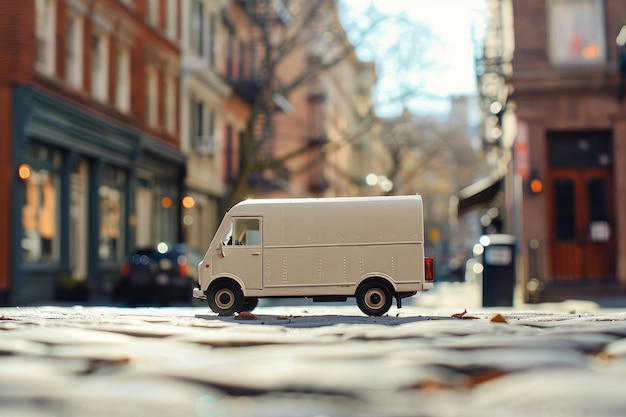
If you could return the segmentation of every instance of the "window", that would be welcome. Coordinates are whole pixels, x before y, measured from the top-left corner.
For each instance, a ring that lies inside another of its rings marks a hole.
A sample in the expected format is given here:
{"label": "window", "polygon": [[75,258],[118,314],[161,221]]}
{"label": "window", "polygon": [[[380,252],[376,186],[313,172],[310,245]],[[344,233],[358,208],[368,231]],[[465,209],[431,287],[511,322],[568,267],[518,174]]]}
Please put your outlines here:
{"label": "window", "polygon": [[216,21],[215,14],[211,13],[209,16],[208,40],[208,60],[210,66],[214,66],[216,62],[215,56],[216,32]]}
{"label": "window", "polygon": [[130,50],[126,47],[120,47],[117,52],[116,69],[116,105],[119,110],[123,112],[128,112],[130,109]]}
{"label": "window", "polygon": [[166,30],[167,37],[171,39],[176,39],[177,35],[178,27],[177,28],[178,15],[177,0],[167,0],[167,7]]}
{"label": "window", "polygon": [[233,172],[233,167],[234,163],[233,158],[234,151],[233,140],[234,142],[233,133],[233,129],[231,125],[227,123],[226,130],[225,144],[226,170],[226,179],[229,180],[234,177]]}
{"label": "window", "polygon": [[72,86],[78,88],[82,87],[83,69],[83,47],[83,20],[77,16],[69,14],[67,20],[66,56],[65,71],[66,81]]}
{"label": "window", "polygon": [[91,84],[91,90],[94,97],[99,100],[106,101],[108,97],[108,37],[99,33],[93,33],[91,40],[92,53]]}
{"label": "window", "polygon": [[191,20],[190,29],[190,43],[192,48],[198,56],[204,56],[204,3],[200,0],[193,0],[191,8],[191,12],[190,16]]}
{"label": "window", "polygon": [[200,145],[203,139],[204,133],[204,103],[193,98],[190,101],[191,128],[190,132],[191,135],[190,140],[193,149],[197,149]]}
{"label": "window", "polygon": [[176,78],[171,75],[166,76],[165,89],[165,98],[164,102],[165,108],[165,128],[167,133],[174,134],[176,131]]}
{"label": "window", "polygon": [[148,126],[153,127],[158,127],[158,74],[156,69],[152,66],[148,66],[146,70],[146,74],[147,110],[147,122]]}
{"label": "window", "polygon": [[155,27],[158,27],[160,23],[159,20],[159,0],[148,0],[147,5],[147,19],[149,24]]}
{"label": "window", "polygon": [[117,262],[121,261],[124,255],[124,225],[125,193],[124,188],[127,181],[125,172],[110,166],[105,166],[103,170],[103,175],[102,182],[99,188],[100,210],[100,226],[99,249],[99,256],[101,260],[113,262]]}
{"label": "window", "polygon": [[554,222],[556,226],[556,238],[560,241],[566,241],[575,239],[576,230],[575,195],[574,181],[570,179],[555,179],[554,182]]}
{"label": "window", "polygon": [[58,174],[61,164],[61,156],[60,152],[51,148],[31,143],[28,147],[26,155],[34,161],[30,174],[25,180],[25,200],[22,209],[22,215],[23,237],[21,242],[22,254],[22,260],[29,262],[55,262],[59,260],[60,237],[59,230],[59,213],[60,179]]}
{"label": "window", "polygon": [[222,241],[223,244],[227,246],[255,246],[260,245],[261,240],[260,231],[260,220],[257,218],[238,218],[234,219]]}
{"label": "window", "polygon": [[55,44],[54,40],[56,39],[55,32],[55,23],[56,19],[55,8],[56,4],[54,0],[36,0],[36,64],[39,70],[51,75],[55,73]]}
{"label": "window", "polygon": [[557,65],[571,65],[590,64],[604,62],[606,58],[605,34],[603,0],[550,0],[548,4],[549,10],[549,47],[551,62]]}

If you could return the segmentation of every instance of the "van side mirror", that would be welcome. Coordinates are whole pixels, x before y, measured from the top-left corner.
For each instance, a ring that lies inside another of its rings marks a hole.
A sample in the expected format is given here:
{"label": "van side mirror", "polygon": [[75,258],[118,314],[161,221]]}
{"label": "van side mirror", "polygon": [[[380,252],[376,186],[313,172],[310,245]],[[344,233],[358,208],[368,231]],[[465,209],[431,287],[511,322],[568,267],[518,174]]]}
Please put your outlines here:
{"label": "van side mirror", "polygon": [[225,257],[224,246],[223,242],[220,242],[219,244],[218,251],[219,249],[222,256],[223,257]]}

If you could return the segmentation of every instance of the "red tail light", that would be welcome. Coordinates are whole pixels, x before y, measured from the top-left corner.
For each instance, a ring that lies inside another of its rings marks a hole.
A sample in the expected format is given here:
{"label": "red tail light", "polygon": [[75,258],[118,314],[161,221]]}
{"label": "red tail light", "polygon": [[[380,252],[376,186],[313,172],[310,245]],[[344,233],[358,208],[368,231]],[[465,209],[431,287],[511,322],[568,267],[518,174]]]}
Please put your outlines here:
{"label": "red tail light", "polygon": [[180,276],[185,277],[189,275],[188,272],[188,264],[186,258],[182,256],[180,256],[177,261],[178,263]]}
{"label": "red tail light", "polygon": [[128,261],[124,261],[126,262],[123,262],[120,268],[120,273],[121,277],[128,277],[130,273],[130,265]]}
{"label": "red tail light", "polygon": [[424,277],[426,281],[434,281],[434,258],[430,257],[425,257],[424,260]]}

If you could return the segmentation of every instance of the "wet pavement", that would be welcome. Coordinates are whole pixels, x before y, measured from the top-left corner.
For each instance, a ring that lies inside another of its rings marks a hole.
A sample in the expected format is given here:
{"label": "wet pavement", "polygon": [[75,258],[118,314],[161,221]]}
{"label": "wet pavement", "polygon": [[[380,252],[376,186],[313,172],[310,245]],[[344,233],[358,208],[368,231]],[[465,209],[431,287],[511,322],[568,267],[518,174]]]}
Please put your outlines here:
{"label": "wet pavement", "polygon": [[566,309],[528,310],[509,308],[468,308],[413,306],[391,310],[387,317],[366,317],[353,305],[264,307],[238,317],[218,317],[205,308],[29,307],[0,308],[0,416],[311,416],[626,416],[626,310],[589,309],[583,302]]}

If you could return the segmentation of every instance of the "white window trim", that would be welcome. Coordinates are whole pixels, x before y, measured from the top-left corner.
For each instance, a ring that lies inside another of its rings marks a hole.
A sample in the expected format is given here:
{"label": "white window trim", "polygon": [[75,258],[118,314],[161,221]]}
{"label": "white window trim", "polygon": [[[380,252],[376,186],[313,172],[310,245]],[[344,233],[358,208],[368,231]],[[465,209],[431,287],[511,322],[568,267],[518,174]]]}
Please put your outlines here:
{"label": "white window trim", "polygon": [[[93,46],[93,37],[98,37],[100,40],[99,47],[100,45],[99,57],[96,57],[96,53],[92,50],[91,88],[91,92],[94,97],[99,100],[105,102],[108,100],[109,72],[109,37],[108,35],[98,31],[94,31],[92,34],[92,48]],[[98,63],[102,64],[102,68],[96,74],[97,68],[96,70],[95,59],[98,59]],[[96,77],[99,73],[100,78]]]}
{"label": "white window trim", "polygon": [[127,46],[122,46],[117,49],[116,66],[116,93],[115,102],[117,109],[125,113],[130,112],[130,83],[131,65],[130,50]]}
{"label": "white window trim", "polygon": [[70,62],[68,58],[68,52],[66,49],[66,60],[65,77],[68,84],[77,89],[83,88],[83,77],[84,69],[83,65],[84,59],[84,50],[83,46],[84,36],[84,18],[73,13],[68,13],[67,20],[74,20],[74,33],[72,33],[73,39],[69,38],[70,34],[68,32],[68,39],[65,41],[72,44],[71,45],[73,56]]}
{"label": "white window trim", "polygon": [[[37,44],[36,51],[37,55],[36,60],[36,69],[46,74],[51,75],[55,75],[56,47],[56,0],[36,0],[36,38]],[[43,51],[39,49],[43,46]]]}

